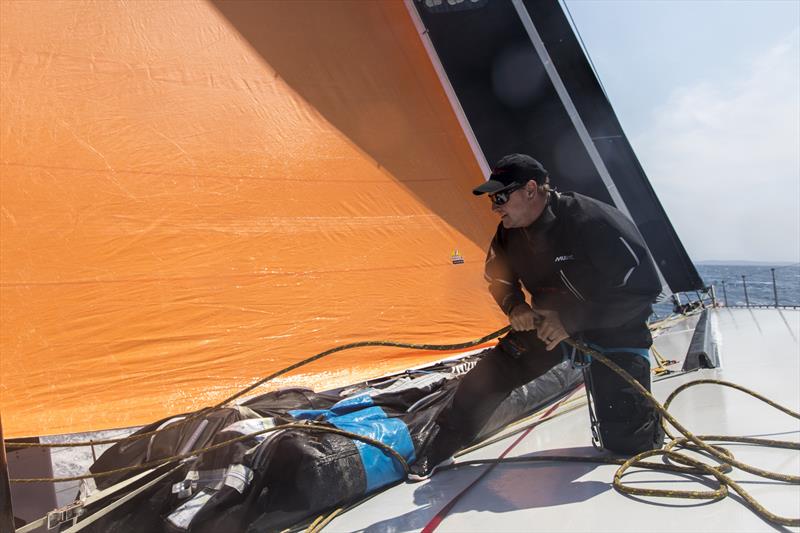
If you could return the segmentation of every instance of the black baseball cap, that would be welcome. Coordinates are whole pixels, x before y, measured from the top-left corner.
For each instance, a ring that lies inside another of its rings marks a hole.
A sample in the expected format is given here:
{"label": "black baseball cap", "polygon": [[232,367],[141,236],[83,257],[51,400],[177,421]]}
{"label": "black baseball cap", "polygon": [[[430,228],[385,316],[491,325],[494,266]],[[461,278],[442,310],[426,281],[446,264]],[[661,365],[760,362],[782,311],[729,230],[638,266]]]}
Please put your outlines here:
{"label": "black baseball cap", "polygon": [[527,181],[534,180],[539,184],[548,176],[548,171],[536,160],[528,155],[515,153],[504,156],[496,163],[488,180],[473,190],[473,194],[478,195],[487,194],[495,194],[516,186],[527,183]]}

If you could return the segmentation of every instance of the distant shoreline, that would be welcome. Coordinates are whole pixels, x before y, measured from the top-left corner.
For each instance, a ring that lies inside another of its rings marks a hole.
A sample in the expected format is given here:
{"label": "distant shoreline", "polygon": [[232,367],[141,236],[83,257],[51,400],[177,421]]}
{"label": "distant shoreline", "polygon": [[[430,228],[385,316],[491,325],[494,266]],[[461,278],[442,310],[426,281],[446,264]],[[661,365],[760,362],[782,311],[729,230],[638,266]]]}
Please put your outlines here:
{"label": "distant shoreline", "polygon": [[772,262],[766,261],[731,260],[704,260],[702,261],[694,261],[694,265],[725,266],[774,266],[778,267],[800,265],[800,262],[784,261],[776,261]]}

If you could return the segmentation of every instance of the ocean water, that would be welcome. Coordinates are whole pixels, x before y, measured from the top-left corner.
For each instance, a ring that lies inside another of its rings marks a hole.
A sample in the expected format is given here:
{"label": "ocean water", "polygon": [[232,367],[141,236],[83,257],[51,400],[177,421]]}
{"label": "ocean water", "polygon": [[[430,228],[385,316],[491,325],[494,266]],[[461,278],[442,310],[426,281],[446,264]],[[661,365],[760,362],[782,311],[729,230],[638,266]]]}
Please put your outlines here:
{"label": "ocean water", "polygon": [[[774,305],[775,299],[771,269],[774,268],[775,286],[779,305],[800,306],[800,264],[786,265],[739,265],[733,264],[719,265],[697,264],[696,269],[707,285],[714,285],[718,301],[729,306],[746,304],[745,291],[745,284],[750,305]],[[666,316],[672,311],[672,303],[664,302],[653,307],[658,316]],[[680,301],[686,303],[686,298],[683,294]],[[691,299],[696,299],[696,295],[692,294]],[[741,276],[745,276],[744,283]]]}

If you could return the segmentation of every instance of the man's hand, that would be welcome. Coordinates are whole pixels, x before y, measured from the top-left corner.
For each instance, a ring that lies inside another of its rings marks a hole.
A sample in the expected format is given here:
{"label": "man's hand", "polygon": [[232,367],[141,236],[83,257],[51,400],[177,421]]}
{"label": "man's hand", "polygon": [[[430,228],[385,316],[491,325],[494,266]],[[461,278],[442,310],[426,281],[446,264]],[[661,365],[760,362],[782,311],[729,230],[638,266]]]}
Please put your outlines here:
{"label": "man's hand", "polygon": [[515,306],[511,311],[509,315],[510,324],[513,330],[518,331],[530,331],[536,329],[536,320],[537,316],[528,304],[522,303]]}
{"label": "man's hand", "polygon": [[535,311],[530,311],[536,315],[536,324],[537,336],[543,341],[546,346],[546,350],[550,351],[558,345],[562,341],[570,337],[564,328],[556,311],[538,309]]}

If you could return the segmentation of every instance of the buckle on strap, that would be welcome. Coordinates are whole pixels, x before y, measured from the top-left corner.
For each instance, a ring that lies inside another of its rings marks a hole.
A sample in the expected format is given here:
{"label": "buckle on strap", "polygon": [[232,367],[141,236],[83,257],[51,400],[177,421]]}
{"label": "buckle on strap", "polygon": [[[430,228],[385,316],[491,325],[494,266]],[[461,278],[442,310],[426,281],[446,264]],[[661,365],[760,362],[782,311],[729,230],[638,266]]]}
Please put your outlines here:
{"label": "buckle on strap", "polygon": [[569,360],[572,369],[584,369],[590,365],[592,361],[592,357],[583,352],[578,350],[575,346],[571,346],[566,343],[561,343],[562,350],[565,360]]}

